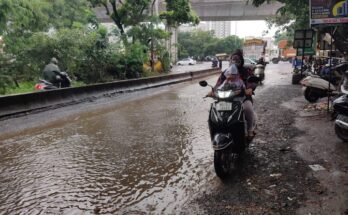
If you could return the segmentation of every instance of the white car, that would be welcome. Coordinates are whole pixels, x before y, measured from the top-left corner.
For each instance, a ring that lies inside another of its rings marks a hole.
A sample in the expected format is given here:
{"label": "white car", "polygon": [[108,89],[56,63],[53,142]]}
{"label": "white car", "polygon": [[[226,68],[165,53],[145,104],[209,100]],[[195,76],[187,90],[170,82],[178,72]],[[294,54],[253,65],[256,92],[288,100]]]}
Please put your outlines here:
{"label": "white car", "polygon": [[183,59],[177,62],[177,65],[195,65],[196,63],[196,61],[190,58],[187,58]]}

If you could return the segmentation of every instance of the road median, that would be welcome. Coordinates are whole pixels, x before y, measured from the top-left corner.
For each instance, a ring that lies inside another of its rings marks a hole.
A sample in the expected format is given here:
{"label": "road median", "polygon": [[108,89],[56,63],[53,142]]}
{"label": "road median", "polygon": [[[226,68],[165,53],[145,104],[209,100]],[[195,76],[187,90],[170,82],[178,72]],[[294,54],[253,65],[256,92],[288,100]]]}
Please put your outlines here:
{"label": "road median", "polygon": [[124,80],[100,84],[96,84],[85,86],[60,89],[30,93],[6,96],[0,96],[0,119],[18,115],[28,114],[34,112],[57,108],[78,103],[89,101],[108,96],[109,97],[116,94],[142,90],[189,81],[195,79],[219,73],[219,69],[209,69],[205,70],[165,75],[136,79]]}

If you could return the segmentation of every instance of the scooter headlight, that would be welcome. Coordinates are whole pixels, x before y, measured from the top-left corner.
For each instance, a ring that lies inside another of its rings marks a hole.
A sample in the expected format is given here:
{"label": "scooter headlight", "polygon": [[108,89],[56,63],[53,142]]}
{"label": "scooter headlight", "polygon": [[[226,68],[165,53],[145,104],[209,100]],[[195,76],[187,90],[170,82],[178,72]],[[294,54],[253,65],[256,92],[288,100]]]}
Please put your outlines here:
{"label": "scooter headlight", "polygon": [[219,98],[228,98],[234,95],[234,93],[231,89],[231,91],[218,91],[217,94]]}

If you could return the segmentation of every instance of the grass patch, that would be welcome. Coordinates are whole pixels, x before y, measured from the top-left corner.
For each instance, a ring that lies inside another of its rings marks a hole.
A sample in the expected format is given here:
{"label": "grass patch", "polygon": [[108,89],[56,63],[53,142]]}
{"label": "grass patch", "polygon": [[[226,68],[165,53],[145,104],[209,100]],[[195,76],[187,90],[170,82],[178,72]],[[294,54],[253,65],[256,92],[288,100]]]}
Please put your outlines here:
{"label": "grass patch", "polygon": [[11,87],[6,89],[6,91],[5,95],[18,94],[28,93],[36,91],[35,90],[35,86],[36,82],[21,82],[20,84],[19,82],[19,87]]}
{"label": "grass patch", "polygon": [[[36,89],[35,91],[35,85],[38,83],[36,82],[21,82],[20,84],[19,82],[19,87],[10,87],[6,88],[6,91],[4,95],[11,95],[18,94],[31,93],[37,91]],[[72,87],[76,87],[85,86],[86,84],[82,82],[78,81],[72,81]]]}

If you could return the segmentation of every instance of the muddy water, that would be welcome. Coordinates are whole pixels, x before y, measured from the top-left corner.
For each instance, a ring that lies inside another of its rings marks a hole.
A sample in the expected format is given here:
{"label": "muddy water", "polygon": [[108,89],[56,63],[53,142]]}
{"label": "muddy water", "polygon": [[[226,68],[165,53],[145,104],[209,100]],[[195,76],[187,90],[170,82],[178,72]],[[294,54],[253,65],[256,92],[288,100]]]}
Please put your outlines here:
{"label": "muddy water", "polygon": [[[175,214],[183,208],[187,202],[193,199],[211,186],[223,186],[215,175],[212,163],[213,151],[210,145],[207,121],[210,100],[201,99],[210,89],[199,87],[196,81],[191,83],[181,84],[154,90],[139,98],[130,100],[125,99],[110,106],[75,115],[67,120],[62,119],[48,126],[28,130],[12,137],[0,135],[0,214]],[[257,89],[255,101],[262,97],[266,88],[283,82],[280,68],[289,69],[291,64],[281,64],[279,65],[268,65],[264,85]],[[214,83],[217,77],[211,77],[208,82]],[[47,118],[54,115],[42,114]]]}
{"label": "muddy water", "polygon": [[210,145],[207,123],[209,101],[203,101],[202,97],[208,90],[200,87],[192,83],[180,85],[180,90],[173,86],[166,92],[134,101],[117,104],[113,107],[74,116],[71,120],[62,121],[53,126],[38,130],[29,131],[8,139],[0,140],[0,214],[125,214],[172,213],[176,211],[210,180],[217,180],[214,174],[212,164],[212,149]]}

